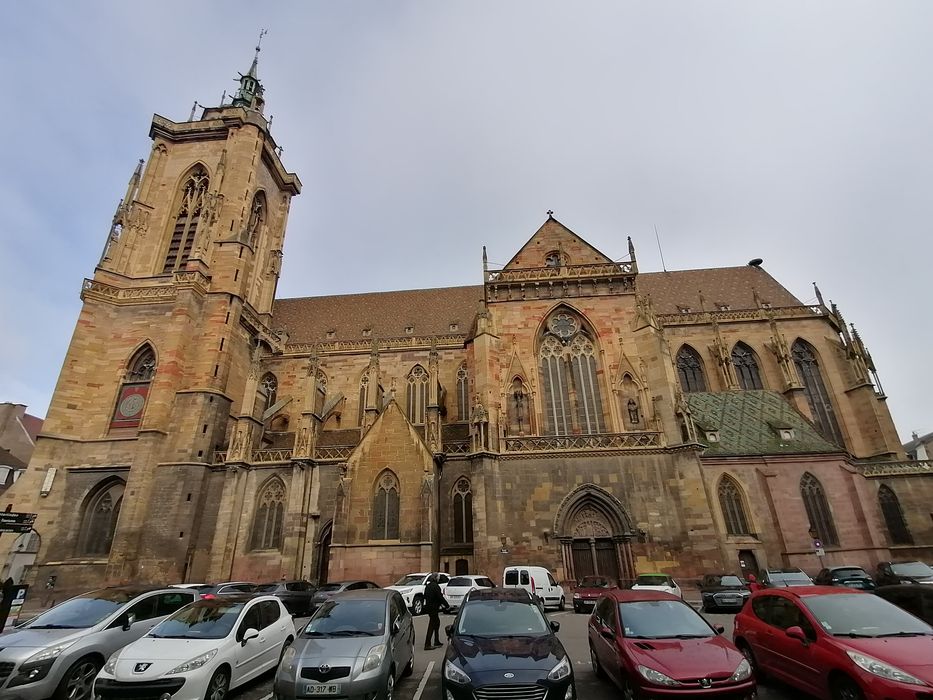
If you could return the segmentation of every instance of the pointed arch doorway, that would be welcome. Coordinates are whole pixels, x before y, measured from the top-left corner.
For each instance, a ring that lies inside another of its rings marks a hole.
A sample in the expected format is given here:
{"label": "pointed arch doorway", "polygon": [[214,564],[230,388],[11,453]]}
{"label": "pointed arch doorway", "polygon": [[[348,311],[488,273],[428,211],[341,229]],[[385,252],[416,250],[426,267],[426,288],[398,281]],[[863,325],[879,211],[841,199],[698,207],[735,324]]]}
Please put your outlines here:
{"label": "pointed arch doorway", "polygon": [[333,522],[331,520],[323,526],[318,542],[318,565],[317,569],[319,586],[328,582],[329,571],[330,549],[332,538],[332,528]]}
{"label": "pointed arch doorway", "polygon": [[565,573],[568,579],[578,581],[588,575],[601,575],[616,579],[622,585],[634,580],[636,574],[630,542],[635,533],[630,518],[621,502],[607,491],[593,484],[586,484],[576,489],[565,498],[559,509],[555,525],[555,531],[560,542]]}

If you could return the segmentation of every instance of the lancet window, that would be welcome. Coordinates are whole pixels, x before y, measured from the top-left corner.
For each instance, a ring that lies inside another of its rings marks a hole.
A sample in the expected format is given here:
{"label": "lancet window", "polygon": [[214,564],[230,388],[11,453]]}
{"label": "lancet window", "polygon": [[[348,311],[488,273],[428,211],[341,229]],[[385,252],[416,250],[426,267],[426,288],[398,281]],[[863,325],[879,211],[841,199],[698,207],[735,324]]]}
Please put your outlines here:
{"label": "lancet window", "polygon": [[276,376],[270,372],[264,375],[260,381],[259,388],[259,393],[261,400],[259,403],[262,409],[261,414],[263,414],[277,402],[277,389],[278,385]]}
{"label": "lancet window", "polygon": [[466,363],[464,362],[459,367],[457,373],[457,393],[458,419],[461,421],[468,421],[470,414],[469,381]]}
{"label": "lancet window", "polygon": [[453,541],[458,544],[469,543],[473,542],[473,529],[472,496],[470,480],[462,476],[455,485],[452,497],[453,513]]}
{"label": "lancet window", "polygon": [[824,381],[818,359],[812,347],[804,341],[798,339],[792,346],[792,357],[810,409],[813,419],[823,436],[841,446],[844,444],[839,426],[836,420],[831,400]]}
{"label": "lancet window", "polygon": [[78,553],[82,555],[97,556],[105,556],[109,554],[112,544],[121,507],[125,484],[121,479],[114,479],[106,482],[90,494],[85,501],[78,541]]}
{"label": "lancet window", "polygon": [[409,420],[412,424],[424,424],[426,413],[428,381],[428,373],[422,366],[416,365],[409,374],[407,379],[408,383],[407,400],[407,413]]}
{"label": "lancet window", "polygon": [[702,360],[696,350],[685,344],[679,350],[676,357],[676,366],[682,389],[685,393],[698,392],[706,392],[707,388]]}
{"label": "lancet window", "polygon": [[284,485],[278,478],[272,477],[263,487],[258,496],[252,530],[251,549],[255,550],[272,549],[281,549],[282,544],[286,494]]}
{"label": "lancet window", "polygon": [[718,495],[727,533],[731,535],[747,535],[751,534],[740,488],[733,478],[724,475],[719,483]]}
{"label": "lancet window", "polygon": [[890,537],[892,544],[899,545],[913,545],[914,541],[909,529],[897,495],[889,486],[883,484],[879,489],[878,495],[879,503]]}
{"label": "lancet window", "polygon": [[209,186],[209,178],[203,167],[198,165],[192,171],[182,186],[171,237],[162,272],[169,273],[183,268],[190,256]]}
{"label": "lancet window", "polygon": [[756,356],[750,347],[744,343],[738,342],[734,347],[731,353],[731,358],[740,387],[746,390],[763,389],[759,368]]}
{"label": "lancet window", "polygon": [[837,546],[839,542],[832,514],[822,486],[818,479],[810,473],[806,473],[802,478],[800,484],[801,495],[803,499],[810,526],[816,531],[818,537],[824,544]]}
{"label": "lancet window", "polygon": [[372,512],[372,518],[371,539],[378,540],[386,540],[399,539],[399,511],[400,489],[398,480],[393,472],[386,470],[377,479]]}

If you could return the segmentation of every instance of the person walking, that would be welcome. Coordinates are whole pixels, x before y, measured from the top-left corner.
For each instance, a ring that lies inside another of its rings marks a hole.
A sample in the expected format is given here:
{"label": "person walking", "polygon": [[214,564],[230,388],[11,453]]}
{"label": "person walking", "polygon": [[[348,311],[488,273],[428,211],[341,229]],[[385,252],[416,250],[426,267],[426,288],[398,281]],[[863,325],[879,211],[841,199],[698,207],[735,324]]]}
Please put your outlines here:
{"label": "person walking", "polygon": [[432,573],[425,588],[425,603],[424,608],[429,617],[429,623],[427,629],[424,648],[427,651],[438,648],[442,646],[439,637],[440,620],[439,615],[440,610],[449,611],[449,607],[437,581],[437,575]]}

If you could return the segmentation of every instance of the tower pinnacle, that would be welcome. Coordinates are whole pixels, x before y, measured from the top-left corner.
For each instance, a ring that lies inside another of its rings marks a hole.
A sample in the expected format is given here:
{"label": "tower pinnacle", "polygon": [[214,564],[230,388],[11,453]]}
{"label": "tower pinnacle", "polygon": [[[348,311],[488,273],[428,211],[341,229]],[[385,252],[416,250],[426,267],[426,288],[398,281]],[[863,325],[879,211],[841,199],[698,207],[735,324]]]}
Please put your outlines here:
{"label": "tower pinnacle", "polygon": [[255,110],[261,113],[264,105],[264,89],[258,78],[258,59],[261,48],[262,37],[267,34],[267,30],[263,29],[260,33],[252,63],[246,74],[240,74],[239,81],[240,87],[233,99],[232,105]]}

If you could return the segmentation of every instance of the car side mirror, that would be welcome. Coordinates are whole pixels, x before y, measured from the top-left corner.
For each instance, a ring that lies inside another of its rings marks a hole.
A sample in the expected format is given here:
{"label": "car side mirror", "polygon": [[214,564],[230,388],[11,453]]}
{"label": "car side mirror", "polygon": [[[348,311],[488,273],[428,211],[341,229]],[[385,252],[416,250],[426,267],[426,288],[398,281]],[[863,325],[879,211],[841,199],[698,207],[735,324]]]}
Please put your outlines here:
{"label": "car side mirror", "polygon": [[717,634],[722,634],[726,631],[725,630],[724,626],[718,625],[714,627],[714,628]]}
{"label": "car side mirror", "polygon": [[245,647],[248,642],[253,639],[257,638],[259,635],[259,631],[254,628],[248,628],[244,633],[242,638],[241,645]]}
{"label": "car side mirror", "polygon": [[552,632],[556,633],[559,631],[560,627],[560,623],[557,621],[552,620],[549,624],[550,624],[550,628]]}
{"label": "car side mirror", "polygon": [[128,613],[123,624],[122,629],[125,631],[129,631],[132,626],[136,621],[136,617],[134,613]]}
{"label": "car side mirror", "polygon": [[785,634],[789,637],[797,640],[806,646],[809,642],[803,630],[800,626],[791,626],[785,630]]}
{"label": "car side mirror", "polygon": [[445,633],[448,637],[452,635],[453,629],[453,625],[448,625],[443,629],[445,629]]}
{"label": "car side mirror", "polygon": [[604,638],[609,639],[614,639],[615,637],[614,631],[608,625],[602,624],[600,627],[600,633]]}

